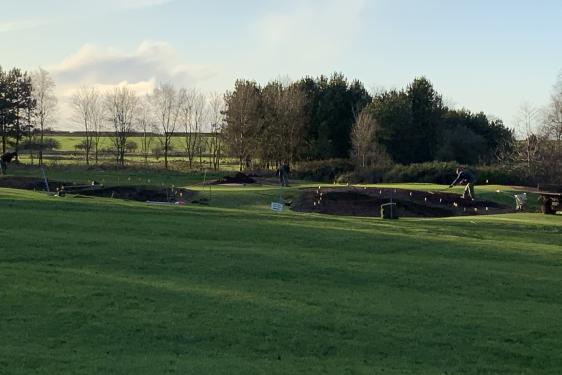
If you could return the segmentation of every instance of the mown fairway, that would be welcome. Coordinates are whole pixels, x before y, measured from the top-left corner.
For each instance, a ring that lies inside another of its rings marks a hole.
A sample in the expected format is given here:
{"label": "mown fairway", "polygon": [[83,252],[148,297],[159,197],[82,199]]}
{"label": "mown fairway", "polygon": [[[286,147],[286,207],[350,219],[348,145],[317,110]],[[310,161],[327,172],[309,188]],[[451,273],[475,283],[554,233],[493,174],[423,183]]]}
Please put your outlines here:
{"label": "mown fairway", "polygon": [[214,188],[211,206],[149,207],[144,204],[92,198],[56,198],[37,193],[0,189],[0,374],[254,374],[334,373],[339,374],[560,374],[562,362],[562,217],[524,214],[466,218],[384,221],[377,219],[343,218],[287,212],[275,215],[266,208],[277,190],[273,188],[224,188]]}

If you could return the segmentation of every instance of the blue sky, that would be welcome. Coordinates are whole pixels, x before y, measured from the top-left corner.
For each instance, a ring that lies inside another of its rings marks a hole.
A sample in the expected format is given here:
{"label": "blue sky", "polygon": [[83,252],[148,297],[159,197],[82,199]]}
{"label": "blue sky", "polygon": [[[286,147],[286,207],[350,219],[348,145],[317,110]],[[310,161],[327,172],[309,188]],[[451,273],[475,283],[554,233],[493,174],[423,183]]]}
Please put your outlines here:
{"label": "blue sky", "polygon": [[562,68],[562,1],[442,0],[286,0],[282,2],[269,0],[205,0],[73,0],[0,0],[0,65],[8,68],[14,66],[31,69],[41,66],[51,71],[56,80],[61,101],[60,123],[69,126],[68,113],[64,108],[66,99],[78,86],[95,84],[105,89],[126,82],[142,93],[148,91],[159,82],[172,81],[178,86],[197,87],[204,91],[223,91],[232,87],[236,78],[251,78],[262,82],[282,76],[297,79],[305,75],[329,74],[336,71],[361,80],[369,88],[400,88],[419,75],[427,76],[450,104],[501,117],[508,125],[512,124],[521,103],[528,102],[540,106],[547,103],[553,85]]}

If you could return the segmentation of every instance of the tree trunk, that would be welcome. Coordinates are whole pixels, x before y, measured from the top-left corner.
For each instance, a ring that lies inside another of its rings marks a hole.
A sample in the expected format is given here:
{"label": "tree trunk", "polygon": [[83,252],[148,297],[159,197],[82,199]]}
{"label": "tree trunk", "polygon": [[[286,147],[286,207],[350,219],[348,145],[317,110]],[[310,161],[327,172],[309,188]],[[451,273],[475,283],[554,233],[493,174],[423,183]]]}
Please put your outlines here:
{"label": "tree trunk", "polygon": [[43,154],[44,136],[44,131],[43,124],[41,124],[41,128],[40,141],[39,149],[38,162],[41,167],[43,164]]}
{"label": "tree trunk", "polygon": [[168,142],[169,142],[166,138],[165,140],[164,151],[164,155],[165,169],[168,169],[168,149],[169,147]]}

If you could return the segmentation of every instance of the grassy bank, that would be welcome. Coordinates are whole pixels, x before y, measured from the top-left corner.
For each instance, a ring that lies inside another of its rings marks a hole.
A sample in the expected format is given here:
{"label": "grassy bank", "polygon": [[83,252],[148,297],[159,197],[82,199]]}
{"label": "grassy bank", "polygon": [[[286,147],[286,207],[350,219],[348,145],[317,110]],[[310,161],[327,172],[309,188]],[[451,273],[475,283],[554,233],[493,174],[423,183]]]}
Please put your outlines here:
{"label": "grassy bank", "polygon": [[[0,373],[19,374],[118,374],[207,373],[242,374],[256,373],[443,374],[556,374],[562,366],[562,324],[559,319],[562,308],[562,219],[533,213],[441,219],[407,219],[390,222],[374,219],[324,216],[315,214],[273,213],[266,206],[278,194],[275,187],[215,187],[210,206],[148,207],[144,204],[97,198],[56,198],[37,193],[0,188],[0,210],[2,217],[0,251],[0,329],[3,343],[0,347]],[[179,185],[192,185],[201,175],[144,174],[143,178]],[[91,178],[76,170],[53,177]],[[494,197],[496,186],[481,188],[482,193]],[[410,185],[405,188],[430,189],[438,186]],[[298,194],[298,186],[286,191],[288,197]]]}

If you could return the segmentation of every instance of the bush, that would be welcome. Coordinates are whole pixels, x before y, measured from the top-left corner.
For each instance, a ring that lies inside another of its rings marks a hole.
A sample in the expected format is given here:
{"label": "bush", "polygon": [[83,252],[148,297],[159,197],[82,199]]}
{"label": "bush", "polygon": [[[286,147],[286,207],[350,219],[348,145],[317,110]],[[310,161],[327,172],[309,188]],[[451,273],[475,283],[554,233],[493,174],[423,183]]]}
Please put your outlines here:
{"label": "bush", "polygon": [[345,173],[353,172],[354,168],[354,165],[352,161],[348,159],[332,159],[328,160],[301,162],[294,166],[291,172],[292,178],[307,179],[318,181],[331,182],[335,181],[337,177]]}
{"label": "bush", "polygon": [[448,184],[452,182],[456,176],[455,172],[458,164],[454,162],[429,162],[425,163],[422,163],[406,165],[395,165],[384,175],[383,180],[385,182],[393,182],[397,183],[402,182],[412,182],[429,183]]}
{"label": "bush", "polygon": [[483,184],[487,183],[491,184],[510,185],[514,185],[533,186],[537,184],[536,179],[528,174],[525,168],[514,166],[501,166],[483,166],[475,167],[474,169],[477,176],[477,183]]}
{"label": "bush", "polygon": [[135,152],[138,148],[138,144],[134,141],[130,140],[131,141],[127,141],[125,145],[125,150],[130,153],[131,153]]}
{"label": "bush", "polygon": [[[34,138],[30,140],[28,139],[21,143],[20,146],[22,150],[37,151],[41,150],[41,144],[39,138]],[[60,149],[61,145],[59,141],[53,138],[44,138],[43,145],[42,149],[48,151],[46,150],[51,150]]]}
{"label": "bush", "polygon": [[347,172],[342,174],[337,177],[336,182],[344,184],[349,183],[355,184],[356,183],[378,183],[383,182],[385,174],[389,171],[390,166],[385,167],[361,168],[351,172]]}
{"label": "bush", "polygon": [[[341,183],[377,183],[381,182],[396,183],[403,183],[407,182],[422,183],[450,184],[456,178],[456,170],[459,165],[454,162],[430,162],[424,163],[405,165],[396,165],[386,168],[372,168],[342,173],[338,176],[337,181]],[[469,167],[476,175],[478,184],[524,185],[531,186],[537,183],[534,178],[530,177],[523,168],[512,166],[505,166],[495,165],[493,166],[481,166]]]}

